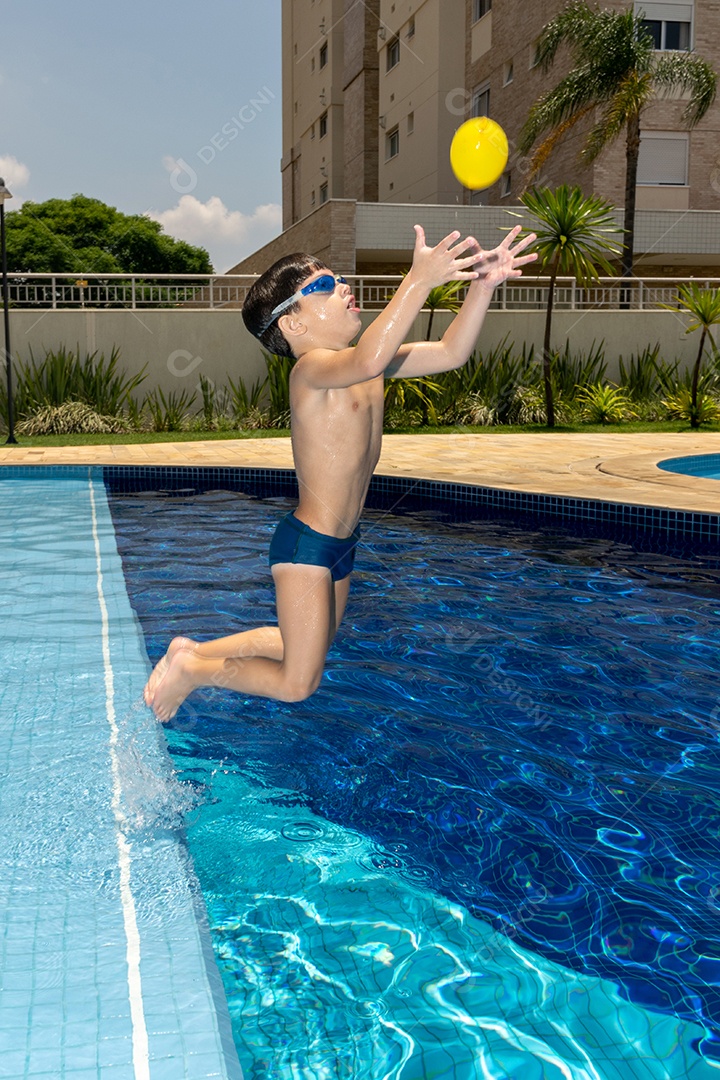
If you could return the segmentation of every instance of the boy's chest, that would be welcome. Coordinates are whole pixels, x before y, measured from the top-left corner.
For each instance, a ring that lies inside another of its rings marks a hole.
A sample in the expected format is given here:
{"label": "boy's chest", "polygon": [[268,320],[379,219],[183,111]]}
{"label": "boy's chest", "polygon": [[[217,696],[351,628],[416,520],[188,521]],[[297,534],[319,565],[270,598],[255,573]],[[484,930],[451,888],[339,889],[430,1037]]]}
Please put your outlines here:
{"label": "boy's chest", "polygon": [[355,418],[369,420],[379,413],[381,420],[384,403],[384,379],[380,377],[369,381],[334,391],[338,396],[337,402],[342,412],[346,413],[349,420]]}

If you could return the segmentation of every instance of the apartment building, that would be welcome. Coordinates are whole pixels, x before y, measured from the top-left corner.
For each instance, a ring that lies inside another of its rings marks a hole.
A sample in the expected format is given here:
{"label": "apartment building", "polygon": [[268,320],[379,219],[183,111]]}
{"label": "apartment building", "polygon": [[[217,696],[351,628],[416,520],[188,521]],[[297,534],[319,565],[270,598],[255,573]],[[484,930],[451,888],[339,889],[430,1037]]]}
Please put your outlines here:
{"label": "apartment building", "polygon": [[[406,265],[410,249],[395,227],[406,216],[381,207],[421,204],[434,206],[424,217],[454,225],[459,207],[515,208],[528,180],[528,161],[516,149],[518,136],[532,103],[567,70],[568,58],[561,53],[548,74],[536,62],[536,43],[544,25],[564,7],[562,0],[283,0],[283,235],[236,269],[256,270],[286,251],[309,247],[343,270],[377,272]],[[638,247],[646,273],[711,272],[720,262],[720,101],[692,132],[680,121],[686,98],[678,96],[654,102],[644,115],[637,195]],[[643,11],[659,51],[693,50],[720,70],[720,7],[717,0],[601,0],[604,8]],[[463,189],[449,169],[449,147],[455,129],[471,115],[489,115],[505,128],[511,148],[507,169],[495,185],[479,194]],[[552,187],[567,182],[600,194],[621,208],[624,200],[624,143],[620,138],[591,166],[578,159],[587,125],[579,124],[561,142],[535,181]],[[484,218],[479,215],[475,231],[482,234]]]}
{"label": "apartment building", "polygon": [[[513,146],[535,99],[564,73],[562,59],[547,75],[535,64],[535,43],[547,21],[564,6],[557,0],[537,0],[532,4],[517,0],[470,0],[470,30],[466,40],[466,68],[471,110],[474,115],[490,115],[504,127]],[[638,178],[637,207],[641,210],[720,210],[720,104],[716,104],[696,128],[688,132],[680,117],[688,99],[678,96],[671,100],[656,100],[644,114]],[[692,49],[720,70],[720,9],[714,0],[644,0],[632,4],[636,13],[643,12],[658,49],[673,51]],[[621,138],[591,166],[583,166],[578,157],[588,124],[584,124],[567,136],[548,160],[540,179],[551,187],[568,180],[621,206],[624,199],[624,144]],[[479,198],[493,205],[505,200],[515,201],[527,183],[527,161],[514,151],[501,181]],[[631,6],[623,0],[603,0],[603,7],[621,11]]]}

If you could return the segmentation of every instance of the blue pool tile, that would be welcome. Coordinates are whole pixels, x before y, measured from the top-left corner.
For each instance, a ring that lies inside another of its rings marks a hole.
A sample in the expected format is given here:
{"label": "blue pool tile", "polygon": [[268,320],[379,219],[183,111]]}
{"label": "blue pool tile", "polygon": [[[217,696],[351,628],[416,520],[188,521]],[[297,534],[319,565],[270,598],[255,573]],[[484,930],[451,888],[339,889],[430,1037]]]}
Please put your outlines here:
{"label": "blue pool tile", "polygon": [[[95,542],[91,525],[89,476],[93,479],[116,717],[119,729],[119,766],[125,799],[130,798],[139,762],[155,786],[172,773],[162,733],[144,705],[136,708],[148,670],[144,644],[126,594],[101,472],[81,469],[59,481],[35,473],[24,481],[0,473],[0,572],[11,585],[16,613],[22,620],[29,647],[19,656],[12,635],[0,636],[0,660],[10,676],[1,687],[0,759],[2,763],[0,853],[0,964],[4,958],[0,1021],[0,1077],[52,1079],[108,1075],[132,1077],[132,1050],[126,932],[121,904],[116,820],[113,813],[107,704]],[[176,1077],[204,1080],[205,1073],[186,1066],[182,1031],[184,1018],[171,987],[191,984],[208,1038],[215,1074],[229,1080],[239,1077],[237,1059],[224,1034],[223,1004],[208,968],[210,946],[204,942],[186,856],[177,836],[163,828],[136,836],[124,825],[129,854],[129,885],[140,944],[139,994],[146,974],[158,979],[156,1000],[170,1034],[161,1051],[169,1055]],[[44,537],[37,542],[36,519],[40,512],[48,518]],[[3,512],[20,499],[29,507],[23,516]],[[166,897],[173,896],[173,919],[163,920]],[[149,1032],[149,1056],[158,1053]],[[13,552],[13,570],[4,570]]]}
{"label": "blue pool tile", "polygon": [[97,1058],[99,1066],[126,1065],[132,1058],[132,1045],[131,1036],[124,1038],[107,1038],[98,1040],[97,1049]]}

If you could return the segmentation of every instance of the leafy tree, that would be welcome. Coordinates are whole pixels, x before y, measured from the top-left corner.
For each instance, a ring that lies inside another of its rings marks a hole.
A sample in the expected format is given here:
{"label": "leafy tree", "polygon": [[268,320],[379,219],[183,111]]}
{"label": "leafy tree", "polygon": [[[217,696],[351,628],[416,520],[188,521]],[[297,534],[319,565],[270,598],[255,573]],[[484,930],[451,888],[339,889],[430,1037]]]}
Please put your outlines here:
{"label": "leafy tree", "polygon": [[549,268],[550,276],[543,348],[543,369],[548,427],[554,427],[554,411],[551,372],[551,334],[555,284],[558,276],[572,276],[582,285],[589,285],[598,278],[598,270],[613,273],[606,256],[619,254],[620,248],[611,238],[612,234],[620,232],[613,218],[611,205],[598,196],[584,196],[580,188],[564,185],[553,191],[547,188],[532,189],[521,196],[521,200],[537,221],[532,230],[537,233],[537,241],[533,246],[538,253],[540,270]]}
{"label": "leafy tree", "polygon": [[134,273],[149,276],[162,273],[213,273],[207,250],[167,236],[159,223],[141,215],[126,215],[99,200],[76,194],[70,200],[52,199],[42,203],[25,202],[21,209],[8,213],[6,219],[8,269],[13,272],[72,274],[95,273]]}
{"label": "leafy tree", "polygon": [[662,305],[668,309],[690,315],[692,321],[685,332],[690,333],[701,328],[699,348],[692,372],[689,407],[687,411],[691,427],[697,429],[702,421],[702,410],[698,404],[698,390],[701,366],[707,337],[715,351],[715,344],[711,330],[712,326],[720,324],[720,289],[703,288],[694,282],[679,287],[677,306]]}
{"label": "leafy tree", "polygon": [[635,203],[642,114],[658,93],[690,92],[690,97],[682,119],[691,128],[705,115],[715,99],[718,75],[705,60],[688,52],[658,52],[644,22],[644,13],[594,9],[584,0],[573,0],[545,26],[537,46],[538,61],[547,72],[563,42],[569,46],[574,62],[571,71],[533,105],[519,138],[519,149],[526,154],[541,136],[545,135],[532,160],[533,173],[538,171],[564,134],[586,115],[595,113],[594,122],[581,151],[581,159],[590,164],[624,132],[626,141],[625,213],[624,221],[625,245],[622,262],[622,276],[631,276],[633,263]]}

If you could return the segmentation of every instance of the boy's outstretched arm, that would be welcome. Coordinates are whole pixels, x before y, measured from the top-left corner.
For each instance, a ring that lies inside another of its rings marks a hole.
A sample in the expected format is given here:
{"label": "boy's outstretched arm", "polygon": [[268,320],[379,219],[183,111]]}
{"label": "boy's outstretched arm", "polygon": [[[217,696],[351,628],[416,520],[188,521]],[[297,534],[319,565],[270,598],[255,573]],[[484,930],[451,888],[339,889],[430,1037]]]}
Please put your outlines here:
{"label": "boy's outstretched arm", "polygon": [[465,363],[473,351],[495,288],[505,280],[521,277],[522,266],[537,259],[537,254],[521,254],[536,238],[534,233],[515,243],[522,226],[516,226],[496,249],[482,253],[484,261],[478,266],[479,276],[470,284],[466,298],[460,310],[441,339],[435,342],[406,343],[399,347],[395,357],[384,371],[387,377],[410,377],[434,374],[460,367]]}
{"label": "boy's outstretched arm", "polygon": [[348,386],[371,379],[383,374],[405,340],[431,289],[455,279],[475,283],[479,276],[478,264],[486,257],[472,237],[460,242],[460,232],[452,232],[433,248],[427,245],[423,228],[415,225],[416,238],[412,266],[388,305],[362,334],[356,346],[338,350],[315,348],[301,356],[295,365],[294,376],[318,388],[334,388]]}

